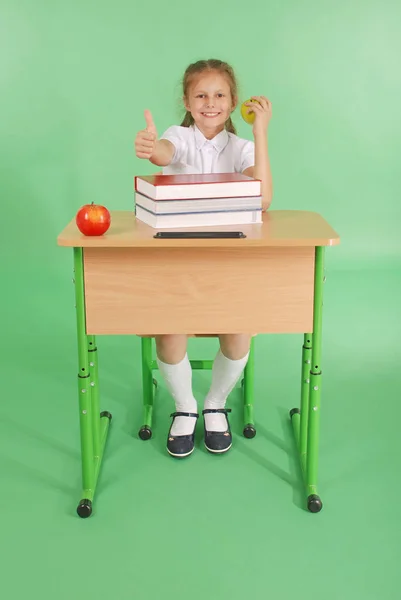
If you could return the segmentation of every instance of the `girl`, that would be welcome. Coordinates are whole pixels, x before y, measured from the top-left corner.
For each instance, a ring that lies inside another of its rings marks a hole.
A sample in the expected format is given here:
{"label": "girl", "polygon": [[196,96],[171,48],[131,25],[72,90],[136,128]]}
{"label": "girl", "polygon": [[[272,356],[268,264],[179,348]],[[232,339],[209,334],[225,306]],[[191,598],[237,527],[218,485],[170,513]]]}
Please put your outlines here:
{"label": "girl", "polygon": [[[180,126],[172,126],[159,138],[150,112],[145,110],[146,129],[138,132],[135,141],[136,156],[163,168],[163,174],[241,172],[262,181],[263,210],[267,210],[272,200],[272,180],[268,152],[267,131],[272,112],[271,104],[265,96],[251,97],[257,102],[247,102],[248,113],[254,112],[255,116],[253,127],[254,142],[239,138],[230,116],[238,102],[237,82],[232,68],[225,62],[210,59],[196,62],[186,69],[183,80],[183,98],[186,114]],[[197,404],[192,391],[192,371],[187,353],[187,335],[155,335],[157,362],[168,389],[174,399],[176,408],[167,441],[167,450],[174,457],[180,458],[190,455],[194,448],[194,433],[198,417]],[[242,334],[219,334],[220,348],[213,363],[211,387],[205,400],[203,413],[206,448],[213,453],[223,453],[229,450],[232,444],[232,437],[225,407],[226,399],[234,387],[247,363],[249,355],[251,336]]]}

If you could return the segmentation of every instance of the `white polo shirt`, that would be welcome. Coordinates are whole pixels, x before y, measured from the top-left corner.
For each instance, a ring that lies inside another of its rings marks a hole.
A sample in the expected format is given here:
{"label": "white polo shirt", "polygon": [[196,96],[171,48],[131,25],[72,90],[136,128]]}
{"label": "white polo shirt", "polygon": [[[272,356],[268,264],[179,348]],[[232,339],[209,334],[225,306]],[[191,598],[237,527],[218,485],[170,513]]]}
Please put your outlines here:
{"label": "white polo shirt", "polygon": [[198,173],[217,173],[242,172],[247,168],[255,165],[254,150],[254,142],[243,139],[234,134],[224,130],[211,140],[207,140],[195,124],[189,127],[173,126],[167,129],[161,137],[170,141],[175,146],[175,152],[172,161],[168,166],[163,168],[163,174]]}

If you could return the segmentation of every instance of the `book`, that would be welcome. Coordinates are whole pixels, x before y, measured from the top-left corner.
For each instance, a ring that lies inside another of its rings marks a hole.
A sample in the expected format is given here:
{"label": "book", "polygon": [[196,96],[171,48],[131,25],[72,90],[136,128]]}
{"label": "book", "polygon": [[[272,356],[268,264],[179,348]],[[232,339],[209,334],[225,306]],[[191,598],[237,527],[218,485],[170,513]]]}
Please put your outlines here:
{"label": "book", "polygon": [[137,218],[155,229],[189,227],[196,227],[228,225],[241,225],[258,223],[262,223],[262,209],[254,210],[242,210],[218,212],[212,212],[177,214],[170,214],[164,215],[156,214],[140,206],[136,206],[135,210]]}
{"label": "book", "polygon": [[258,210],[262,208],[262,196],[254,196],[218,198],[211,198],[205,199],[201,198],[186,200],[182,199],[168,200],[154,200],[137,192],[135,194],[135,201],[136,205],[153,213],[162,215],[167,214],[197,213],[208,212],[220,212],[238,210]]}
{"label": "book", "polygon": [[241,173],[218,173],[214,174],[196,174],[162,175],[158,174],[149,176],[135,176],[135,191],[140,193],[151,199],[160,200],[211,198],[257,196],[261,196],[261,181],[244,175]]}

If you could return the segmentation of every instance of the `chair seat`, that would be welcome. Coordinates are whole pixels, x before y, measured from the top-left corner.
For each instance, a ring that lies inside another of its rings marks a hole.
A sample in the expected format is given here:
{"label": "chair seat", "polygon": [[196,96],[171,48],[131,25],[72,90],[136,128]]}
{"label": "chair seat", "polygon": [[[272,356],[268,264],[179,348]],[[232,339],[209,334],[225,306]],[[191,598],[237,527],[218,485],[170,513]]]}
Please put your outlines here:
{"label": "chair seat", "polygon": [[[218,337],[219,334],[188,334],[188,337]],[[138,337],[149,337],[153,338],[156,336],[152,334],[151,335],[139,334],[138,334],[137,333]]]}
{"label": "chair seat", "polygon": [[[189,338],[190,337],[205,337],[209,338],[213,337],[217,337],[220,335],[215,333],[216,334],[187,334]],[[148,337],[153,338],[156,336],[153,334],[149,335],[141,334],[135,334],[139,337]],[[254,337],[258,335],[259,334],[254,333],[250,335],[253,337]]]}

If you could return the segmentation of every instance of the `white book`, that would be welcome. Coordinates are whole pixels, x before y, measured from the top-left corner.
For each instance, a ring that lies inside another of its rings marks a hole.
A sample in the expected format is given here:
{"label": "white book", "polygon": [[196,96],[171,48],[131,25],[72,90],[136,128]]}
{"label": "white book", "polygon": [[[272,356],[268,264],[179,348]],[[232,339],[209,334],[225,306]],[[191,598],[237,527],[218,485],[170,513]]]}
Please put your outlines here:
{"label": "white book", "polygon": [[190,214],[189,213],[176,215],[172,214],[168,215],[157,215],[139,206],[136,206],[136,217],[153,228],[157,229],[170,228],[191,227],[243,225],[258,223],[262,223],[262,209],[256,210],[213,212]]}
{"label": "white book", "polygon": [[262,196],[256,196],[218,198],[183,200],[154,200],[136,192],[135,197],[136,206],[143,208],[155,214],[163,215],[168,214],[215,212],[250,210],[258,210],[262,208]]}

